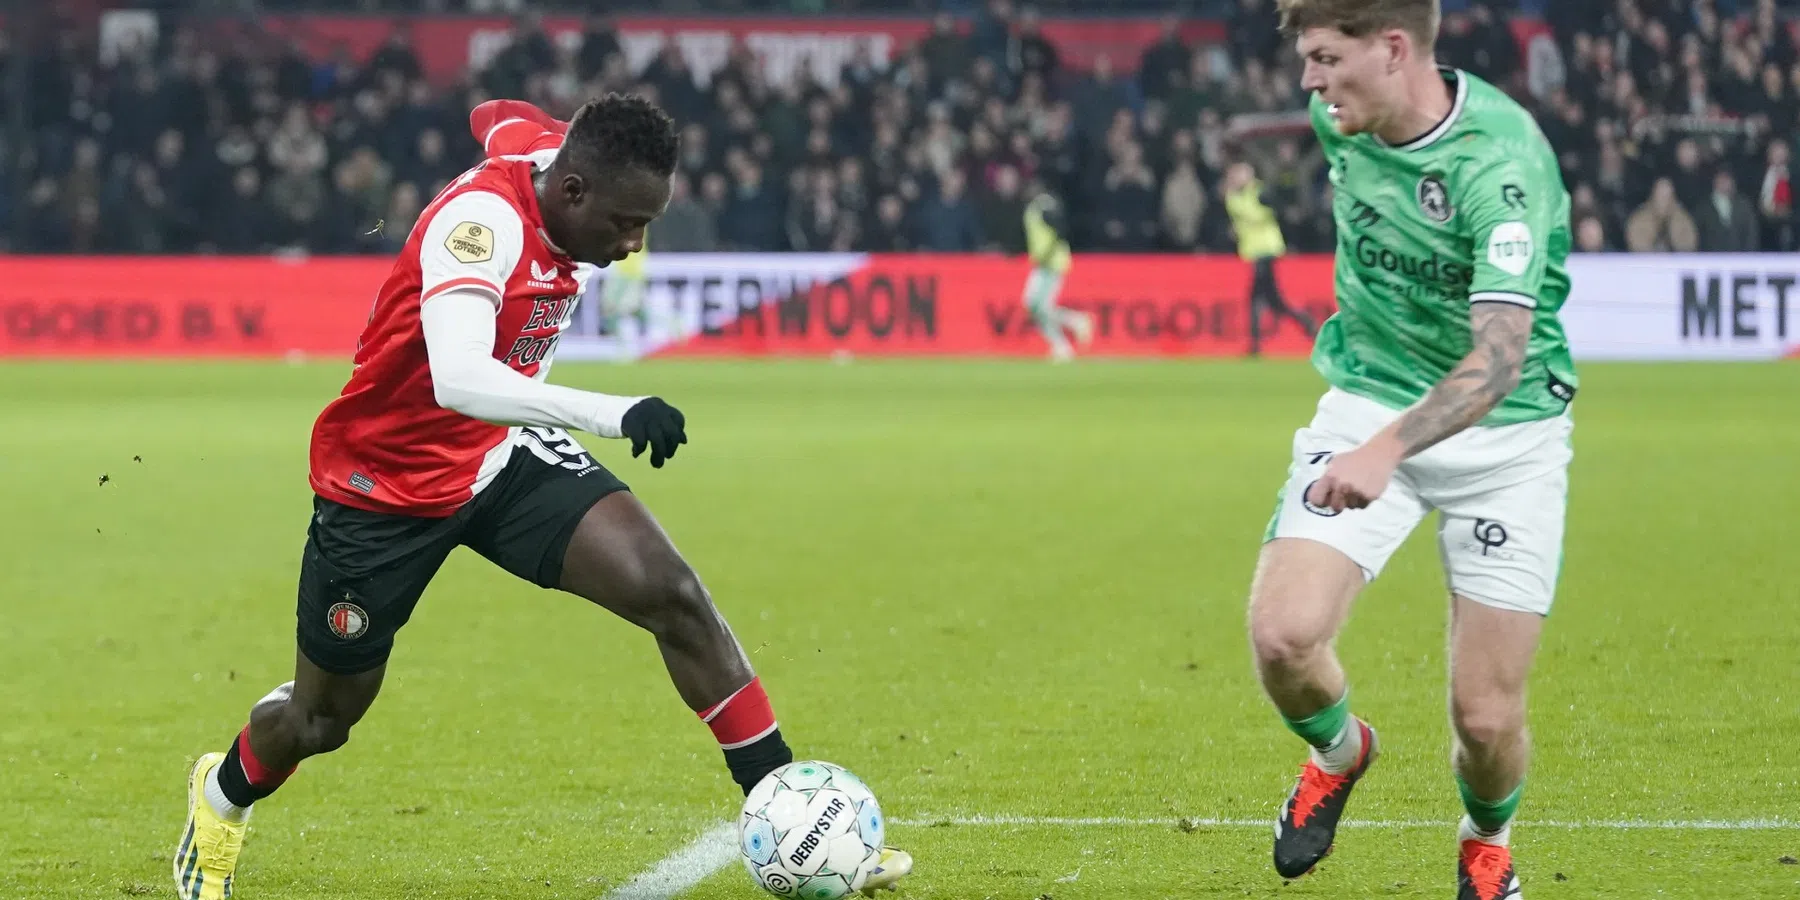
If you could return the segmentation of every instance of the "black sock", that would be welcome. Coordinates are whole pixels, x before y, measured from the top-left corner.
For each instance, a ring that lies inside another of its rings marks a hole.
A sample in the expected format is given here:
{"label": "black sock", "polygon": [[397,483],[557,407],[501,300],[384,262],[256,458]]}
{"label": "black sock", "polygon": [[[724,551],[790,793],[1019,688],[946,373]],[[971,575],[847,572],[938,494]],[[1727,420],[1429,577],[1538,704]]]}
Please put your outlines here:
{"label": "black sock", "polygon": [[725,759],[734,781],[740,786],[746,795],[772,771],[793,761],[794,756],[778,728],[753,743],[740,747],[723,750]]}
{"label": "black sock", "polygon": [[253,803],[270,795],[274,789],[259,789],[251,784],[247,776],[240,756],[239,741],[234,740],[218,768],[218,779],[220,788],[226,799],[236,806],[249,808]]}

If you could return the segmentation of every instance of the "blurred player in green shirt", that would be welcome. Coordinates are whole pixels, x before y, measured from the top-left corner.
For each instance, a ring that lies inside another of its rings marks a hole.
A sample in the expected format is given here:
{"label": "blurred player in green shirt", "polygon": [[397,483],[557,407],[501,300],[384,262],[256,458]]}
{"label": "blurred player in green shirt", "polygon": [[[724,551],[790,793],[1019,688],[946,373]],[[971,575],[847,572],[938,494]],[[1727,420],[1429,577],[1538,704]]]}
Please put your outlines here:
{"label": "blurred player in green shirt", "polygon": [[[627,358],[634,358],[647,349],[644,339],[651,329],[648,317],[654,311],[645,309],[648,284],[648,229],[642,247],[609,267],[597,276],[601,278],[599,305],[602,322],[601,333],[615,336],[622,341],[625,337],[620,326],[628,318],[638,321],[638,330],[634,338],[638,343],[629,350]],[[659,316],[659,323],[670,331],[664,338],[679,339],[682,335],[673,316]]]}
{"label": "blurred player in green shirt", "polygon": [[1052,359],[1059,362],[1070,360],[1074,354],[1068,336],[1071,331],[1084,347],[1092,341],[1093,327],[1091,316],[1085,312],[1060,308],[1058,301],[1063,283],[1071,264],[1070,246],[1063,236],[1065,225],[1061,205],[1048,192],[1040,190],[1027,206],[1024,215],[1027,250],[1032,263],[1023,297],[1027,310],[1051,348]]}
{"label": "blurred player in green shirt", "polygon": [[1335,284],[1339,312],[1320,327],[1313,361],[1329,386],[1311,423],[1295,434],[1289,478],[1270,524],[1252,590],[1249,630],[1262,684],[1288,726],[1313,747],[1275,828],[1274,864],[1284,878],[1305,874],[1329,851],[1350,791],[1378,754],[1377,734],[1349,711],[1347,681],[1332,646],[1354,600],[1426,514],[1439,512],[1438,542],[1451,594],[1450,689],[1454,771],[1466,814],[1459,828],[1458,900],[1501,900],[1520,896],[1508,837],[1528,768],[1525,683],[1560,574],[1576,378],[1558,311],[1568,295],[1569,203],[1554,153],[1531,116],[1498,89],[1468,73],[1437,66],[1432,55],[1440,18],[1436,0],[1277,0],[1286,32],[1296,37],[1315,130],[1330,165],[1337,246]]}
{"label": "blurred player in green shirt", "polygon": [[1275,271],[1275,261],[1288,252],[1276,213],[1266,202],[1263,183],[1258,179],[1254,166],[1247,162],[1239,162],[1229,167],[1221,186],[1227,212],[1237,239],[1241,258],[1252,264],[1252,281],[1248,306],[1250,355],[1258,355],[1261,349],[1262,319],[1265,312],[1278,319],[1285,316],[1298,324],[1309,338],[1316,336],[1316,326],[1309,317],[1290,306],[1281,293]]}

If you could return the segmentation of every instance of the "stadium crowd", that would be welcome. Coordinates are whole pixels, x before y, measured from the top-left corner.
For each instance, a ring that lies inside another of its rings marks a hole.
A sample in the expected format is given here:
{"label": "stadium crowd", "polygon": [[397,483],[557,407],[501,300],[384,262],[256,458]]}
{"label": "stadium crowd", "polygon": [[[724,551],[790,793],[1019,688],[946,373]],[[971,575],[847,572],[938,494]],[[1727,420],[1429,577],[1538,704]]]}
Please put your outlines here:
{"label": "stadium crowd", "polygon": [[[89,34],[71,30],[25,47],[0,42],[0,55],[27,53],[29,139],[4,149],[9,176],[0,183],[0,238],[11,252],[244,253],[291,249],[320,253],[393,252],[430,196],[480,155],[466,125],[467,110],[489,96],[525,97],[563,115],[597,91],[649,92],[682,122],[683,149],[673,205],[652,230],[653,250],[1023,250],[1023,207],[1037,184],[1065,199],[1077,251],[1226,251],[1234,246],[1217,185],[1232,158],[1255,160],[1294,249],[1328,250],[1332,237],[1323,164],[1296,111],[1304,108],[1292,52],[1276,33],[1273,0],[1238,0],[1221,46],[1189,47],[1172,28],[1138,60],[1098,59],[1090,71],[1072,71],[1037,27],[1035,11],[989,0],[968,17],[938,14],[932,33],[884,69],[866,55],[847,64],[836,84],[769,84],[741,46],[703,90],[679,53],[669,50],[633,72],[608,21],[595,18],[577,45],[560,45],[523,17],[511,45],[455,85],[429,85],[403,30],[367,60],[307,58],[284,41],[218,43],[201,25],[176,27],[152,48],[101,65]],[[1447,15],[1438,55],[1502,85],[1531,105],[1560,156],[1573,198],[1577,248],[1588,251],[1791,250],[1797,247],[1791,165],[1800,126],[1800,51],[1774,0],[1599,0],[1545,5],[1543,17],[1554,38],[1523,54],[1503,11],[1477,2]],[[1242,116],[1285,124],[1239,141]]]}

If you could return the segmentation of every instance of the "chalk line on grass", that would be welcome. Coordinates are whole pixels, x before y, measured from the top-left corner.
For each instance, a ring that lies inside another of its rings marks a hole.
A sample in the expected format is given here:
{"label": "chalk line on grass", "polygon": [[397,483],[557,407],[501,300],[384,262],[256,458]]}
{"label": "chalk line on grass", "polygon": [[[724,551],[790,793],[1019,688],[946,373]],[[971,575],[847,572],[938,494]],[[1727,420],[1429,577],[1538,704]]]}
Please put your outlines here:
{"label": "chalk line on grass", "polygon": [[739,855],[736,828],[732,823],[719,823],[699,835],[690,842],[617,889],[606,894],[604,900],[667,900],[687,891],[734,861]]}
{"label": "chalk line on grass", "polygon": [[[604,900],[671,900],[728,866],[739,856],[734,824],[719,823],[616,890],[605,895]],[[1072,829],[1113,827],[1220,828],[1273,828],[1273,819],[1183,817],[1079,817],[958,814],[910,817],[891,821],[891,826],[921,828],[948,827],[1023,827]],[[1546,821],[1521,821],[1518,827],[1569,830],[1671,831],[1726,831],[1800,830],[1800,820],[1772,818],[1737,819],[1651,820],[1646,819]],[[1398,829],[1455,828],[1454,820],[1351,820],[1342,823],[1347,828]]]}

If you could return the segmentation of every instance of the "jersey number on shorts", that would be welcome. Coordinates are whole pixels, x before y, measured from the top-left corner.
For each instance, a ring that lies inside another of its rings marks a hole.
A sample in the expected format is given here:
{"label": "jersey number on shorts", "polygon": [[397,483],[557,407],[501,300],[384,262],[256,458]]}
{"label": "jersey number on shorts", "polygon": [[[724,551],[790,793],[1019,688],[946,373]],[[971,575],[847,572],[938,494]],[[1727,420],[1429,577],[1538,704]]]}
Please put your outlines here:
{"label": "jersey number on shorts", "polygon": [[539,427],[521,428],[521,443],[543,462],[573,471],[584,472],[598,467],[597,463],[574,438],[562,429]]}

